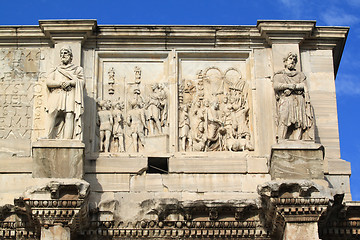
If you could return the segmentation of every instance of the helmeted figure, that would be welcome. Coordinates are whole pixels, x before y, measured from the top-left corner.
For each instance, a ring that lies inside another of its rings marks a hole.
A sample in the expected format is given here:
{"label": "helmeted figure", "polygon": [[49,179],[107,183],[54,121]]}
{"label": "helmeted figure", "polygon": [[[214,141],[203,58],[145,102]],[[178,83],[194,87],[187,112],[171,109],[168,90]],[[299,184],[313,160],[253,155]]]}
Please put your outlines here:
{"label": "helmeted figure", "polygon": [[84,110],[83,99],[84,80],[83,73],[83,68],[75,65],[71,63],[73,56],[72,51],[70,47],[63,47],[60,51],[61,64],[55,68],[51,70],[47,79],[46,84],[49,90],[49,95],[46,109],[48,116],[47,137],[51,139],[73,139],[82,140],[82,120],[81,118]]}
{"label": "helmeted figure", "polygon": [[299,140],[308,140],[312,139],[312,134],[309,134],[309,130],[313,124],[313,112],[311,107],[306,79],[305,75],[302,72],[296,71],[295,66],[297,62],[297,55],[290,52],[284,60],[285,69],[274,74],[274,87],[277,103],[277,123],[278,127],[277,134],[278,140],[288,139]]}
{"label": "helmeted figure", "polygon": [[98,103],[99,107],[98,116],[97,124],[98,122],[100,133],[100,151],[109,152],[110,150],[110,141],[114,123],[113,116],[111,110],[111,101],[101,100]]}
{"label": "helmeted figure", "polygon": [[123,113],[124,107],[124,103],[122,102],[118,102],[115,104],[115,108],[113,111],[114,124],[113,127],[113,136],[115,145],[117,145],[117,151],[120,152],[125,152],[124,134],[125,130],[124,129],[125,121]]}
{"label": "helmeted figure", "polygon": [[130,132],[130,136],[132,140],[132,143],[134,152],[139,152],[140,147],[144,147],[144,142],[145,130],[147,127],[146,125],[144,109],[142,107],[142,102],[139,89],[135,89],[134,94],[134,98],[130,101],[130,105],[131,109],[128,112],[127,123],[129,127]]}

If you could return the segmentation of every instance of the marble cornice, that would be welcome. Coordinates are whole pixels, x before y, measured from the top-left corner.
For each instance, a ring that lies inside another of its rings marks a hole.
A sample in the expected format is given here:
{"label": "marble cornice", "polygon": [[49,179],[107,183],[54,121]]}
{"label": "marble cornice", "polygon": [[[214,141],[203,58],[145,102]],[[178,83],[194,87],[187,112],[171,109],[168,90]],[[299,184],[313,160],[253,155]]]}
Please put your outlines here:
{"label": "marble cornice", "polygon": [[334,68],[336,73],[350,27],[316,27],[316,21],[258,20],[257,26],[230,25],[226,26],[218,25],[107,25],[97,25],[97,20],[39,20],[39,26],[0,26],[0,47],[32,47],[51,46],[57,42],[64,41],[79,41],[87,48],[109,49],[116,48],[155,49],[190,48],[203,49],[247,49],[266,48],[275,43],[287,44],[291,43],[300,45],[300,49],[331,49],[334,53]]}

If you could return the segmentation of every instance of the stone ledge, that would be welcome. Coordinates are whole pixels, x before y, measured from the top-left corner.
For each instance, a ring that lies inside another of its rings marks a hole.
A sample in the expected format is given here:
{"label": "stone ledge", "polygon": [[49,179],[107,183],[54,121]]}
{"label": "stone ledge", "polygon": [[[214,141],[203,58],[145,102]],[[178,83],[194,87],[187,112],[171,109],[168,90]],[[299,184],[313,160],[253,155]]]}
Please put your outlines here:
{"label": "stone ledge", "polygon": [[85,148],[85,144],[82,142],[78,140],[74,140],[70,139],[69,140],[65,139],[40,139],[35,142],[32,143],[32,147],[35,148]]}

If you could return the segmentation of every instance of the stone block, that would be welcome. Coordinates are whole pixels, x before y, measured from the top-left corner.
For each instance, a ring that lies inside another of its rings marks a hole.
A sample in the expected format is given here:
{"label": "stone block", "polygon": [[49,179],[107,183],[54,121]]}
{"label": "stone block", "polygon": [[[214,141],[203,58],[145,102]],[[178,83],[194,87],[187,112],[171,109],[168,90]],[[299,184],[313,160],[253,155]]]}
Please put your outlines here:
{"label": "stone block", "polygon": [[267,158],[263,157],[249,157],[247,160],[247,172],[250,173],[269,173],[268,160]]}
{"label": "stone block", "polygon": [[346,194],[345,195],[344,199],[348,201],[352,199],[351,195],[350,186],[349,175],[325,175],[325,179],[329,182],[329,187],[337,190],[335,191],[340,194],[342,193]]}
{"label": "stone block", "polygon": [[225,159],[223,152],[222,154],[215,153],[211,153],[213,154],[204,156],[200,154],[196,156],[183,156],[179,155],[169,159],[169,172],[172,173],[246,173],[247,169],[247,160],[245,154],[232,155],[228,152]]}
{"label": "stone block", "polygon": [[286,223],[283,239],[287,240],[310,239],[317,240],[319,239],[318,226],[319,225],[315,222],[306,222],[302,223]]}
{"label": "stone block", "polygon": [[[132,176],[130,182],[130,188],[131,192],[139,192],[143,191],[150,192],[239,192],[244,191],[244,185],[246,181],[246,174],[147,174],[145,175]],[[263,174],[259,174],[260,177],[251,179],[253,188],[252,190],[255,191],[257,184],[260,184],[270,180],[270,176],[267,177]]]}
{"label": "stone block", "polygon": [[270,172],[272,180],[277,179],[324,179],[324,149],[322,145],[310,142],[300,141],[285,141],[283,142],[272,146],[270,164]]}
{"label": "stone block", "polygon": [[33,177],[38,178],[77,178],[82,179],[84,174],[83,166],[84,152],[85,145],[82,142],[74,140],[47,140],[39,140],[33,143],[32,152],[33,150]]}
{"label": "stone block", "polygon": [[124,191],[128,192],[129,190],[129,181],[130,175],[128,174],[86,174],[84,178],[85,178],[86,181],[90,183],[92,192],[93,191],[102,192],[112,191],[116,192],[120,191]]}
{"label": "stone block", "polygon": [[31,173],[32,171],[32,158],[30,157],[5,157],[0,160],[0,172],[5,173],[20,173],[18,172],[27,173]]}
{"label": "stone block", "polygon": [[48,228],[42,227],[41,230],[41,239],[44,240],[70,240],[71,238],[70,239],[71,232],[69,227],[64,227],[60,225],[62,224],[58,224]]}
{"label": "stone block", "polygon": [[168,191],[177,191],[181,192],[185,191],[194,192],[229,192],[242,191],[243,186],[245,179],[245,174],[171,174],[167,175],[163,175],[163,185],[168,188]]}
{"label": "stone block", "polygon": [[258,198],[258,194],[256,192],[252,193],[236,192],[207,192],[203,193],[189,192],[183,192],[182,195],[182,201],[192,201],[196,200],[211,201],[211,200],[220,201],[241,200],[241,199],[246,200],[253,200]]}
{"label": "stone block", "polygon": [[351,163],[344,160],[338,159],[328,159],[328,168],[329,174],[339,174],[350,175],[351,173]]}
{"label": "stone block", "polygon": [[147,167],[147,157],[137,156],[130,157],[128,156],[124,157],[116,156],[100,156],[96,158],[90,158],[85,160],[85,172],[88,173],[140,173],[144,171]]}
{"label": "stone block", "polygon": [[159,153],[169,152],[169,135],[165,134],[161,134],[163,135],[150,135],[145,138],[144,149],[145,152],[150,153],[157,152],[155,153],[161,152]]}
{"label": "stone block", "polygon": [[161,192],[166,191],[165,187],[163,184],[163,175],[161,174],[143,174],[145,175],[140,175],[132,176],[130,180],[130,188],[131,192],[138,192],[145,191],[152,192],[157,191]]}
{"label": "stone block", "polygon": [[266,182],[271,181],[271,177],[270,174],[246,174],[246,175],[243,181],[242,192],[256,192],[257,186]]}

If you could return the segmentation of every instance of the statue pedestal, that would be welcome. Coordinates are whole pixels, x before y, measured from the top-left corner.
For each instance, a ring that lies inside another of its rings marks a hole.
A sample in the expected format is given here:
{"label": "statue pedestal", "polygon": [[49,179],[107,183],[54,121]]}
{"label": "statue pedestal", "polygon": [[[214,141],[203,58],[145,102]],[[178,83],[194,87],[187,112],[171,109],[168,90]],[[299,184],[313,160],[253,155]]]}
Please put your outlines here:
{"label": "statue pedestal", "polygon": [[81,141],[75,140],[61,140],[45,139],[43,140],[39,140],[33,143],[32,149],[33,157],[33,177],[38,178],[75,178],[82,179],[84,174],[83,166],[84,156],[84,151],[85,145]]}
{"label": "statue pedestal", "polygon": [[293,141],[289,140],[272,146],[270,161],[270,172],[272,180],[281,179],[324,179],[324,170],[323,166],[324,162],[324,154],[325,156],[324,148],[321,144],[317,144],[312,142],[300,141]]}

